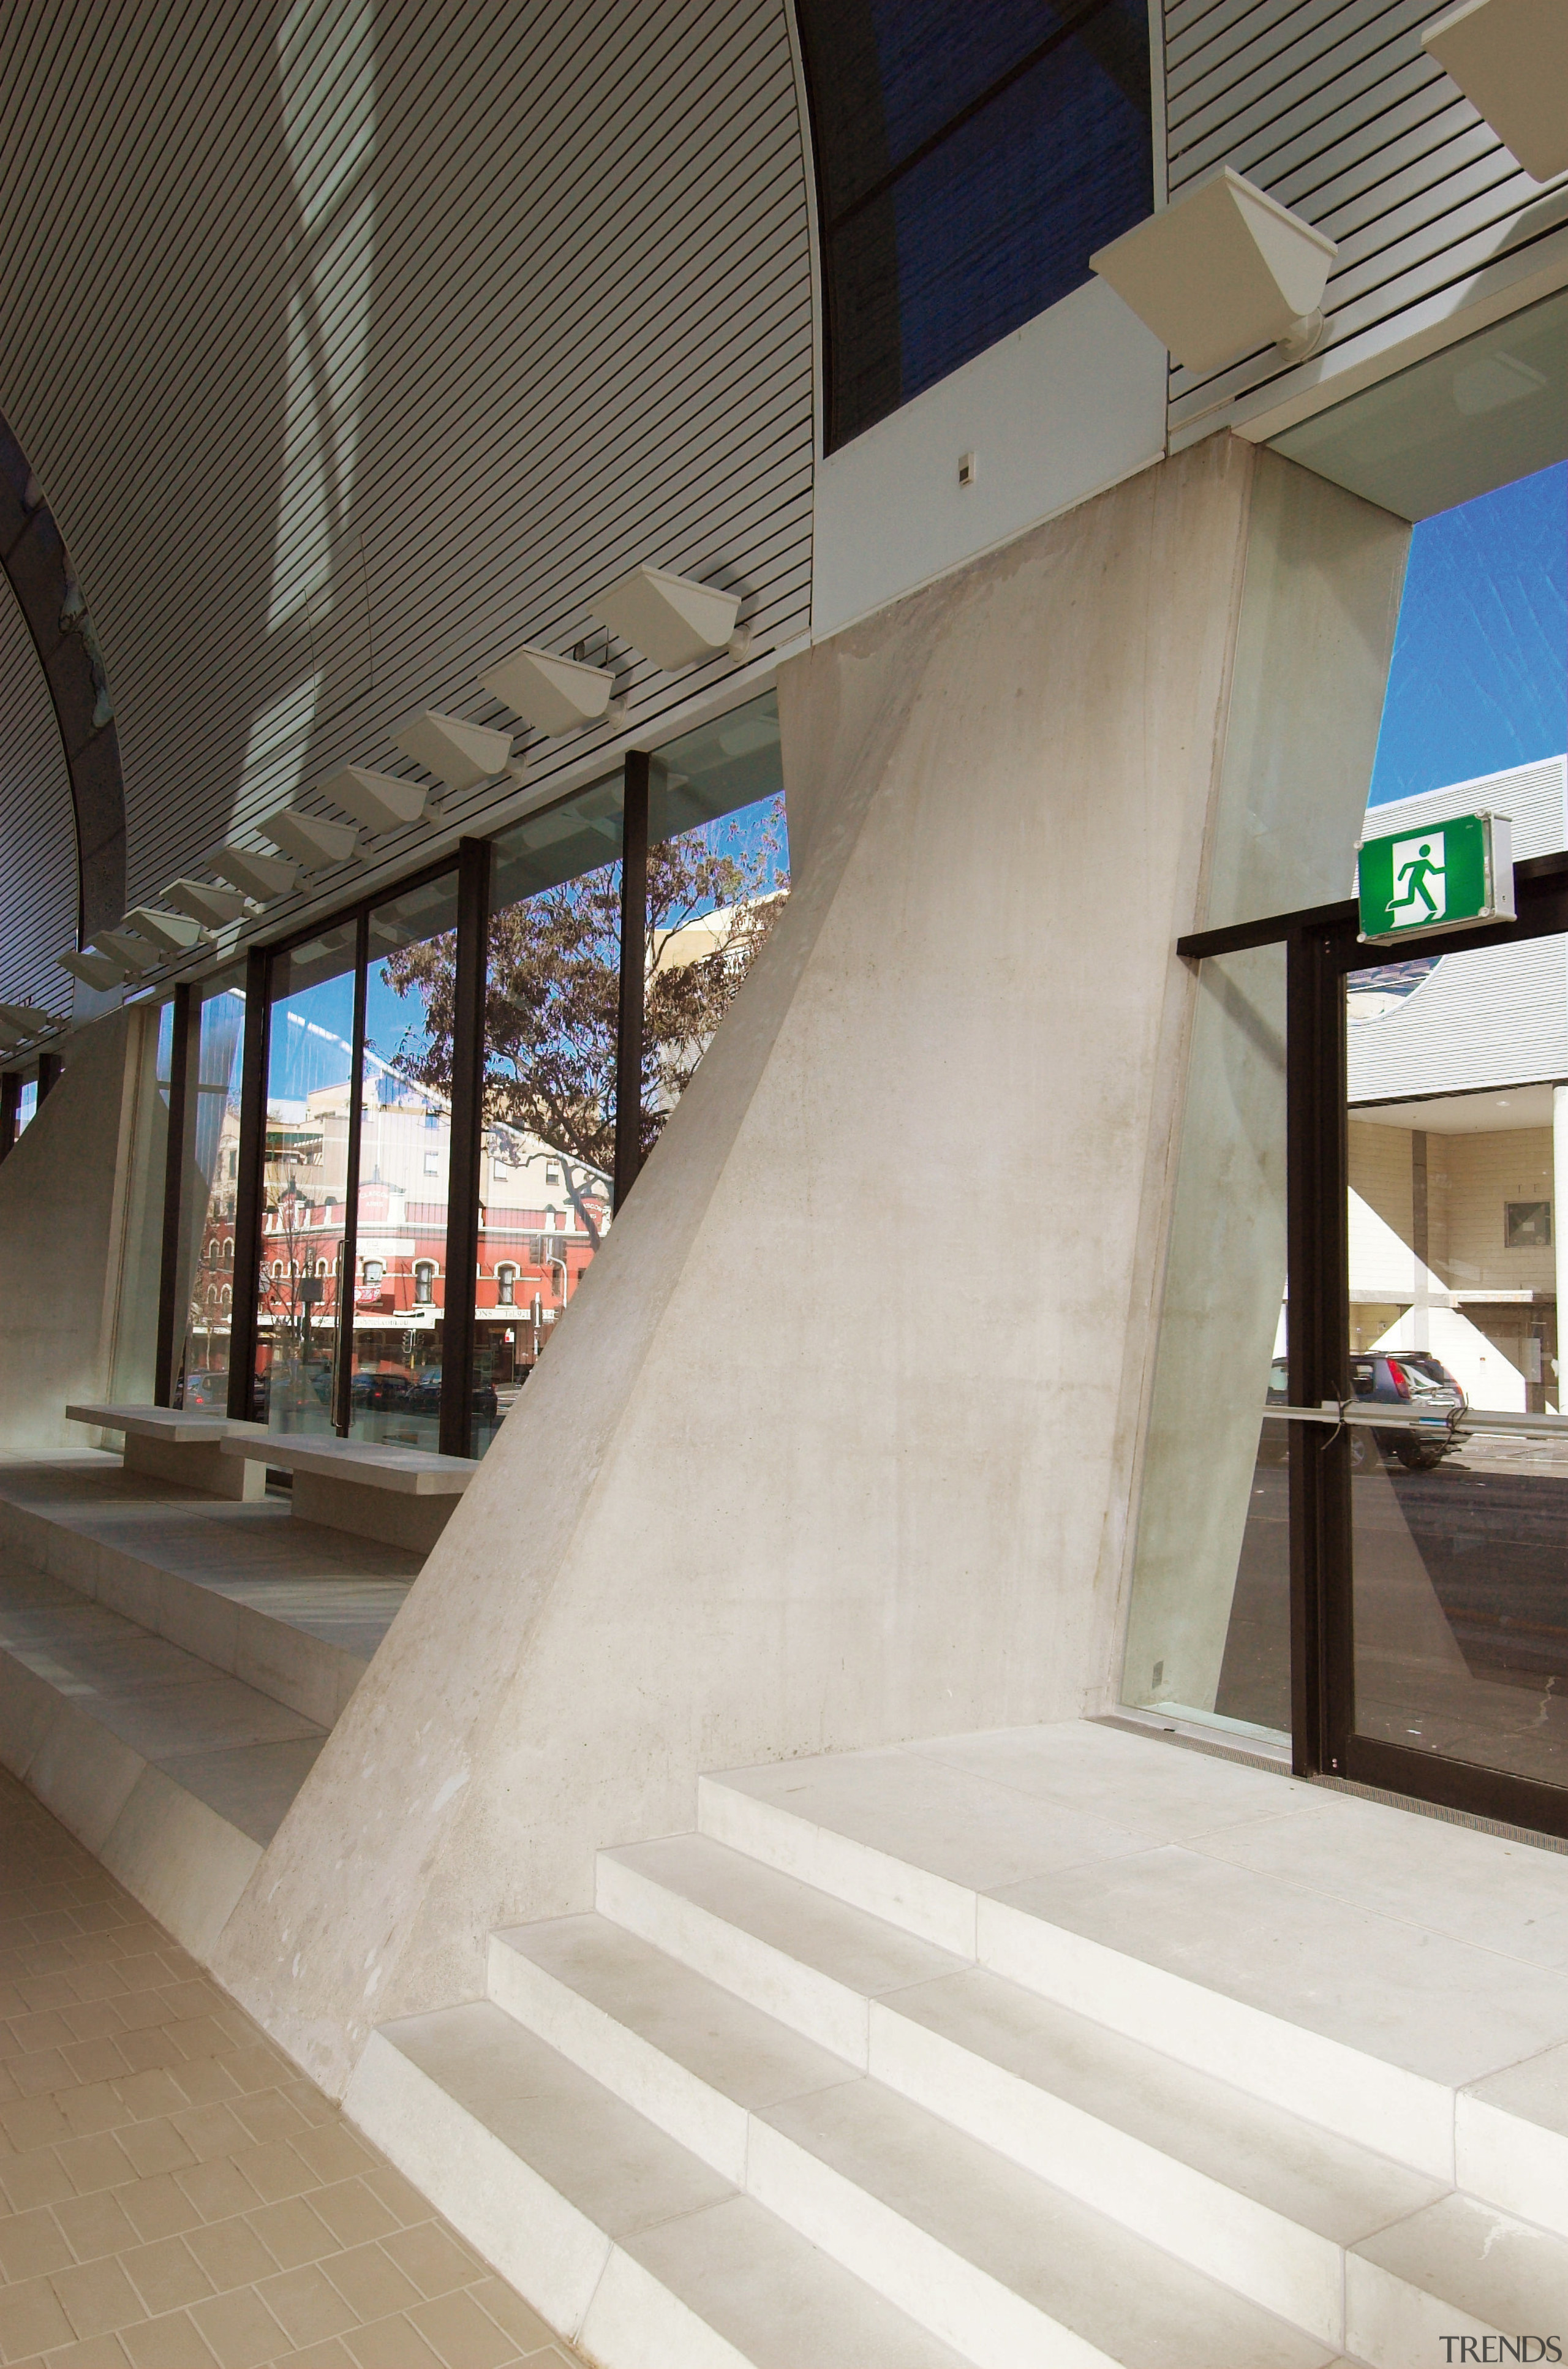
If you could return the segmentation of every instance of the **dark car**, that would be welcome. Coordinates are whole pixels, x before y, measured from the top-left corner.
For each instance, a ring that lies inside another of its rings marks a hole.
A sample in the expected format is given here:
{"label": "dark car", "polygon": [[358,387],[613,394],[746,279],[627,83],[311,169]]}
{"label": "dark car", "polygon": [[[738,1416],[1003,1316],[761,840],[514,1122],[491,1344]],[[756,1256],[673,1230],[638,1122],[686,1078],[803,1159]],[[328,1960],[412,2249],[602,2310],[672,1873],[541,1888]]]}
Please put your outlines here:
{"label": "dark car", "polygon": [[[1371,1428],[1371,1438],[1386,1460],[1391,1454],[1411,1471],[1434,1469],[1459,1445],[1453,1426],[1468,1404],[1461,1387],[1442,1362],[1426,1351],[1402,1350],[1395,1352],[1368,1352],[1352,1356],[1350,1363],[1351,1388],[1356,1401],[1402,1406],[1424,1417],[1421,1427]],[[1353,1426],[1352,1462],[1357,1466],[1368,1460],[1364,1440],[1366,1426]]]}
{"label": "dark car", "polygon": [[350,1402],[353,1413],[407,1412],[413,1404],[414,1390],[406,1375],[366,1370],[355,1372],[350,1379]]}
{"label": "dark car", "polygon": [[[1383,1427],[1350,1425],[1352,1470],[1368,1469],[1379,1452],[1385,1461],[1391,1456],[1409,1470],[1431,1470],[1459,1444],[1452,1426],[1468,1403],[1461,1387],[1438,1359],[1425,1352],[1409,1351],[1356,1354],[1350,1360],[1351,1390],[1356,1401],[1404,1406],[1427,1419],[1420,1430],[1402,1425]],[[1288,1456],[1288,1424],[1265,1424],[1259,1455],[1263,1461],[1285,1461]],[[1279,1407],[1288,1402],[1288,1367],[1285,1358],[1275,1358],[1271,1368],[1266,1404]]]}
{"label": "dark car", "polygon": [[196,1370],[186,1374],[177,1392],[176,1404],[189,1409],[226,1410],[229,1378],[226,1370]]}
{"label": "dark car", "polygon": [[[441,1378],[439,1370],[426,1372],[410,1390],[406,1404],[409,1413],[439,1417],[441,1411]],[[490,1420],[496,1419],[498,1412],[498,1398],[494,1384],[482,1380],[475,1383],[471,1392],[470,1413]]]}

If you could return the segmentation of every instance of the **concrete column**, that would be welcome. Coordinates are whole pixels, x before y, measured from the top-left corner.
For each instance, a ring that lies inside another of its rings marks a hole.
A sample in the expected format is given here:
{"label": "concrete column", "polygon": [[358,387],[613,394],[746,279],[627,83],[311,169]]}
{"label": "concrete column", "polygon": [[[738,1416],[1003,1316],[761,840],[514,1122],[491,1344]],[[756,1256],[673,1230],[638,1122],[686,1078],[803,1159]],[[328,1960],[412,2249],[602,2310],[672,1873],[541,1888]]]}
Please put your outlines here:
{"label": "concrete column", "polygon": [[[704,1768],[1077,1714],[1109,1699],[1120,1656],[1128,1513],[1150,1368],[1195,984],[1173,944],[1216,898],[1216,817],[1235,793],[1257,831],[1288,830],[1293,800],[1361,790],[1337,716],[1381,687],[1406,529],[1272,456],[1217,436],[790,661],[779,688],[797,871],[790,901],[555,1338],[334,1733],[217,1949],[216,1971],[317,2077],[340,2090],[374,2020],[483,1992],[485,1936],[498,1924],[589,1906],[597,1846],[690,1827]],[[1196,1387],[1224,1426],[1259,1403],[1274,1320],[1254,1345],[1221,1322]],[[1336,544],[1291,546],[1263,521],[1288,510],[1304,485],[1355,525]],[[1257,892],[1225,833],[1234,896]]]}

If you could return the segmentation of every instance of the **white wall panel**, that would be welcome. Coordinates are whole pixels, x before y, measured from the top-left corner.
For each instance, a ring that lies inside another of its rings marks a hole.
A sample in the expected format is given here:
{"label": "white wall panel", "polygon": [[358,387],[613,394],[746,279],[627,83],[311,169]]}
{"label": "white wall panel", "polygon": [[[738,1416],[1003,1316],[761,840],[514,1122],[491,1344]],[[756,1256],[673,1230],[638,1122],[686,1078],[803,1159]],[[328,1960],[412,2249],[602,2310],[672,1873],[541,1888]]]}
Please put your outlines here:
{"label": "white wall panel", "polygon": [[[1379,328],[1558,230],[1568,212],[1562,186],[1534,183],[1419,44],[1422,27],[1442,12],[1425,0],[1170,0],[1165,14],[1169,186],[1173,196],[1223,163],[1235,167],[1336,240],[1341,250],[1324,298],[1329,333],[1311,369],[1321,376],[1334,348]],[[1233,401],[1286,377],[1288,367],[1272,348],[1210,373],[1172,372],[1170,428],[1177,444],[1225,423]]]}
{"label": "white wall panel", "polygon": [[74,943],[77,901],[74,820],[65,757],[45,678],[29,629],[6,575],[0,570],[0,1000],[30,1002],[62,1013],[70,1008],[70,980],[54,967],[53,956]]}
{"label": "white wall panel", "polygon": [[[424,704],[506,724],[477,677],[524,639],[563,649],[597,634],[593,591],[644,558],[739,589],[756,651],[798,640],[808,625],[812,485],[812,329],[806,159],[784,0],[177,0],[158,10],[106,10],[92,0],[20,0],[0,17],[0,246],[9,300],[0,319],[0,401],[59,515],[109,668],[127,786],[131,900],[154,893],[224,832],[350,760],[407,772],[389,732]],[[632,695],[625,731],[598,730],[607,754],[733,669],[727,658],[671,678],[616,648]],[[594,736],[533,751],[532,779],[580,761]],[[491,792],[449,806],[449,818],[482,827]]]}

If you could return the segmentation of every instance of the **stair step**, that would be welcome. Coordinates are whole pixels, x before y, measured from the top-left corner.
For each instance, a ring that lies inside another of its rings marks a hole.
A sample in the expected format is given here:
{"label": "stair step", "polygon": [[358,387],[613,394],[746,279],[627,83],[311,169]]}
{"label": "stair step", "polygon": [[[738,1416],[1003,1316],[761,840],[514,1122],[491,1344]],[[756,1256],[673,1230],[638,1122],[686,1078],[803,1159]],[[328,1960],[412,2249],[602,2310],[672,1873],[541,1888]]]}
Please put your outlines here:
{"label": "stair step", "polygon": [[[1562,1863],[1516,1866],[1520,1848],[1106,1727],[1079,1722],[732,1771],[700,1780],[702,1833],[927,1941],[956,1943],[990,1971],[1438,2181],[1482,2191],[1506,2210],[1547,2189],[1568,2196],[1568,2084],[1544,2082],[1556,2102],[1532,2112],[1533,2076],[1506,2096],[1506,2069],[1568,2043],[1568,1990],[1543,1943],[1563,1905]],[[1506,1950],[1486,1946],[1485,1903],[1514,1901]]]}
{"label": "stair step", "polygon": [[862,2070],[868,2061],[870,1998],[962,1969],[964,1960],[702,1836],[683,1836],[600,1852],[596,1864],[596,1903],[601,1914]]}
{"label": "stair step", "polygon": [[1086,2369],[1111,2362],[1137,2369],[1319,2369],[1339,2348],[1299,2330],[877,2082],[863,2077],[754,2114],[747,2178],[750,2193],[882,2291],[920,2297],[920,2317],[947,2341],[963,2344],[988,2369]]}
{"label": "stair step", "polygon": [[[975,1968],[889,1994],[871,2004],[869,2072],[887,2087],[1327,2343],[1342,2339],[1344,2249],[1437,2198],[1437,2185],[981,1971]],[[842,2081],[853,2067],[599,1915],[517,1928],[490,1940],[490,1995],[536,2033],[734,2180],[745,2182],[749,2113]]]}
{"label": "stair step", "polygon": [[851,2077],[855,2067],[596,1913],[496,1932],[489,1938],[488,1986],[491,1999],[738,2187],[744,2186],[749,2112]]}
{"label": "stair step", "polygon": [[344,2104],[353,2119],[535,2309],[606,2369],[963,2369],[972,2356],[948,2347],[757,2202],[740,2195],[708,2167],[489,2002],[456,2007],[379,2027],[358,2066]]}
{"label": "stair step", "polygon": [[[1451,2194],[1395,2226],[1366,2240],[1349,2256],[1346,2268],[1346,2350],[1376,2369],[1407,2369],[1412,2360],[1446,2360],[1459,2346],[1443,2347],[1442,2339],[1561,2335],[1568,2288],[1568,2240],[1462,2194]],[[1475,2360],[1520,2357],[1478,2347],[1467,2356]]]}

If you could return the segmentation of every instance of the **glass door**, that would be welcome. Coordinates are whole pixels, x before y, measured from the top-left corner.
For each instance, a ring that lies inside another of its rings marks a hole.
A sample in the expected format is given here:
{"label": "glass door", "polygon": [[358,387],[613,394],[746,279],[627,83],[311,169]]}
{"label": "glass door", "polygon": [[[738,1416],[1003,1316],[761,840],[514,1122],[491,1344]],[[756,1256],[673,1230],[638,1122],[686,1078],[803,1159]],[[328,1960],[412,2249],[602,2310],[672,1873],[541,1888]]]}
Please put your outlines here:
{"label": "glass door", "polygon": [[1443,939],[1425,939],[1392,963],[1357,946],[1344,978],[1343,1428],[1327,1446],[1339,1468],[1339,1508],[1324,1528],[1331,1760],[1348,1776],[1554,1831],[1568,1831],[1568,1452],[1559,1312],[1567,1261],[1560,1221],[1568,1157],[1568,937],[1549,932],[1449,952]]}

